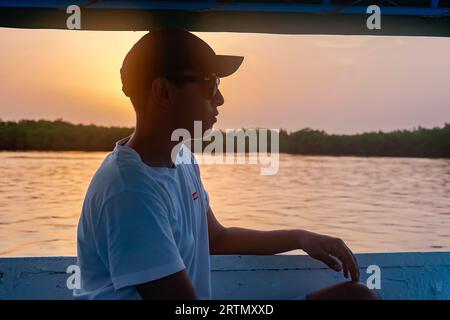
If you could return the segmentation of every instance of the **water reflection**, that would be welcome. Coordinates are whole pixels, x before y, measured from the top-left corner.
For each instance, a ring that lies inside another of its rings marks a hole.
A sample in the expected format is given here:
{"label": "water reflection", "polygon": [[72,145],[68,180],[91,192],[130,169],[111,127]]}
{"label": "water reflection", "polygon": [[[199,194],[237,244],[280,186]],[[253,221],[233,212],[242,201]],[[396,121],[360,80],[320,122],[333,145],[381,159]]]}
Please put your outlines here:
{"label": "water reflection", "polygon": [[[254,228],[264,230],[288,228],[302,228],[343,238],[355,252],[406,251],[450,251],[450,159],[327,157],[302,156],[281,154],[279,173],[273,176],[260,176],[260,167],[256,165],[202,165],[202,180],[210,195],[212,209],[224,225]],[[105,156],[105,152],[0,152],[0,256],[76,255],[76,227],[83,199],[91,177]]]}

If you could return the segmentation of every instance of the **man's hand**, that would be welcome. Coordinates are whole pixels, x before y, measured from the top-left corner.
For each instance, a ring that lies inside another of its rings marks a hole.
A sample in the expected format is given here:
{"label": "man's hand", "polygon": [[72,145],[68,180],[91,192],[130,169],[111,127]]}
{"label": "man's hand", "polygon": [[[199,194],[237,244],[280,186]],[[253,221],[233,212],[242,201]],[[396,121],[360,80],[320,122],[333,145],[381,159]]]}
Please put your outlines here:
{"label": "man's hand", "polygon": [[[302,250],[312,257],[323,262],[332,269],[338,272],[343,269],[344,275],[347,279],[350,272],[352,280],[358,282],[360,277],[359,267],[356,259],[351,251],[341,239],[319,234],[314,233],[302,230],[300,232],[300,245]],[[340,264],[336,258],[340,260]]]}

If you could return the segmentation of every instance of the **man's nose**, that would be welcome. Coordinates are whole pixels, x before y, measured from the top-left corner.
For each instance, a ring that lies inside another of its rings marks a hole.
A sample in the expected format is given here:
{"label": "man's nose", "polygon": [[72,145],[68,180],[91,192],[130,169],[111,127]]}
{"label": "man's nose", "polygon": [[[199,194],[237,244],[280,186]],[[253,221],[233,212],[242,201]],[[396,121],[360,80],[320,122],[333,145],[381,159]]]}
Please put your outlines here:
{"label": "man's nose", "polygon": [[220,106],[224,104],[224,98],[220,91],[221,90],[217,90],[217,91],[213,98],[213,101],[215,105]]}

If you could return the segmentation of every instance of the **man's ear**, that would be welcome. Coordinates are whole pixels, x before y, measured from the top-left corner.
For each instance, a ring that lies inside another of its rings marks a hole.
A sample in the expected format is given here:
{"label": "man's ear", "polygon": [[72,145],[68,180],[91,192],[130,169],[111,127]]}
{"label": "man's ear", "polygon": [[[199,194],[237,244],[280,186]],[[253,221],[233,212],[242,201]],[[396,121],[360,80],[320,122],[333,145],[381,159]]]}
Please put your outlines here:
{"label": "man's ear", "polygon": [[169,101],[170,97],[169,93],[171,85],[170,84],[168,80],[162,77],[158,77],[153,80],[151,87],[151,91],[153,99],[157,102],[157,104],[165,108],[169,107]]}

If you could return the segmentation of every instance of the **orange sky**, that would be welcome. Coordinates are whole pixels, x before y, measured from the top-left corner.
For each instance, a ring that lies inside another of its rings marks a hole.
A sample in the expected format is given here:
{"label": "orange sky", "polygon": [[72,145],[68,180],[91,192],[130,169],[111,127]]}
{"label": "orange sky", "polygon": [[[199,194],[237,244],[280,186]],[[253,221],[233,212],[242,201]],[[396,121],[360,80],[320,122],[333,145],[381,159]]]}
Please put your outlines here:
{"label": "orange sky", "polygon": [[[209,43],[217,53],[244,55],[245,59],[241,69],[233,76],[222,79],[221,90],[225,98],[216,127],[222,128],[253,127],[284,128],[292,130],[308,127],[339,133],[346,133],[403,128],[442,126],[446,122],[450,122],[450,38],[280,35],[225,33],[196,33]],[[4,120],[61,118],[76,123],[133,126],[134,114],[128,99],[122,94],[119,71],[124,55],[144,32],[109,32],[53,30],[29,30],[0,28],[0,118]]]}

